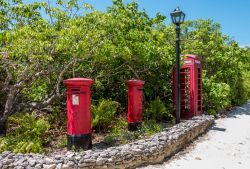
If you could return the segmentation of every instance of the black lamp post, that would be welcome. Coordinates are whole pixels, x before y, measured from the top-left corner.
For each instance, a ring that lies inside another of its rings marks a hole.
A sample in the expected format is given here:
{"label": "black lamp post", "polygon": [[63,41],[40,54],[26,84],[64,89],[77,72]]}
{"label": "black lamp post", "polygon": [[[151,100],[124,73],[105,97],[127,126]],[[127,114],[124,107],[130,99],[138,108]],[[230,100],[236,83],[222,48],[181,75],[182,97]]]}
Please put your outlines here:
{"label": "black lamp post", "polygon": [[177,7],[171,14],[172,21],[176,26],[176,60],[176,87],[176,97],[175,95],[176,101],[175,103],[176,107],[176,123],[180,123],[180,25],[184,22],[185,16],[185,14]]}

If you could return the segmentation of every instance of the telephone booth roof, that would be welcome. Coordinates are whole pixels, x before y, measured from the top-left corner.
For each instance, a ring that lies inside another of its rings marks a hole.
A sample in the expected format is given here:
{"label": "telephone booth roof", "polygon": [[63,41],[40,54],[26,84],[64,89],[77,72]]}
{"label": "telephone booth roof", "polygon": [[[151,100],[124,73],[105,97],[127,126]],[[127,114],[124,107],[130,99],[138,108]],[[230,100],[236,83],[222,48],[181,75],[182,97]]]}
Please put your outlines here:
{"label": "telephone booth roof", "polygon": [[186,59],[190,59],[202,61],[202,58],[200,56],[191,54],[185,54]]}

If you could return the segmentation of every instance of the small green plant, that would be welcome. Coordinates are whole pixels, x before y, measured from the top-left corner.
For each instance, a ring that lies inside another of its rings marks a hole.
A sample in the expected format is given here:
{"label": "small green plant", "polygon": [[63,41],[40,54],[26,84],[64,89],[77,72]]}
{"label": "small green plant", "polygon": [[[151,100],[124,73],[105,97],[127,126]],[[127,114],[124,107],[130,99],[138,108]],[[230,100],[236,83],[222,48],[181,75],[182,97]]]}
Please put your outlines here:
{"label": "small green plant", "polygon": [[12,151],[16,153],[20,152],[21,153],[29,153],[31,152],[36,153],[40,153],[44,151],[43,148],[44,138],[43,138],[45,134],[48,130],[50,126],[48,122],[49,121],[46,121],[44,117],[37,117],[35,113],[30,114],[25,114],[17,115],[10,117],[8,123],[9,123],[15,127],[10,133],[8,133],[6,137],[4,137],[0,138],[0,152],[6,151],[7,150]]}
{"label": "small green plant", "polygon": [[143,122],[141,127],[136,131],[131,132],[129,131],[128,130],[128,125],[127,121],[121,118],[118,119],[117,118],[115,124],[111,130],[111,136],[115,138],[115,140],[118,140],[121,144],[125,144],[129,142],[137,139],[141,139],[147,137],[156,133],[160,131],[162,128],[161,124],[158,124],[155,120],[151,120]]}
{"label": "small green plant", "polygon": [[60,148],[63,148],[67,146],[67,136],[66,135],[62,135],[60,138],[60,140],[58,144],[59,149]]}
{"label": "small green plant", "polygon": [[163,127],[159,124],[154,121],[156,120],[148,120],[150,121],[145,121],[144,124],[143,124],[141,129],[145,135],[149,135],[147,136],[154,134],[158,132],[160,132],[160,131],[162,128]]}
{"label": "small green plant", "polygon": [[125,130],[126,132],[128,128],[128,124],[127,120],[124,120],[123,118],[119,118],[115,120],[115,124],[111,129],[111,131],[112,135],[117,136],[118,136],[125,132]]}
{"label": "small green plant", "polygon": [[105,135],[103,142],[108,145],[112,145],[115,141],[115,139],[113,135],[107,135],[106,137]]}
{"label": "small green plant", "polygon": [[98,131],[103,130],[107,130],[107,129],[111,124],[114,118],[115,113],[116,113],[118,108],[120,105],[119,103],[110,99],[102,99],[99,103],[98,105],[92,105],[92,126],[94,129],[98,129]]}
{"label": "small green plant", "polygon": [[173,121],[174,119],[172,113],[171,115],[171,110],[168,110],[164,104],[158,96],[156,99],[151,102],[150,103],[149,108],[145,110],[144,115],[146,117],[147,121],[148,119],[153,120],[162,121],[160,120],[166,119],[170,121],[175,122]]}

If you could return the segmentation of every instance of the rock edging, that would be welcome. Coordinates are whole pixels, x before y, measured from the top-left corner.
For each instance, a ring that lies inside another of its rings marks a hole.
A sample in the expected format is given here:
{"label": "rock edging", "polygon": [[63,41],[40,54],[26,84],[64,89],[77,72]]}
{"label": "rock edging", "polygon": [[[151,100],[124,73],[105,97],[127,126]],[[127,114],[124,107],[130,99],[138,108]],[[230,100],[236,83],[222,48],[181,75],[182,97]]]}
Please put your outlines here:
{"label": "rock edging", "polygon": [[0,155],[0,169],[10,168],[23,169],[33,168],[38,169],[42,168],[53,169],[90,168],[96,169],[105,168],[113,169],[124,168],[133,168],[148,164],[153,164],[161,162],[166,158],[171,156],[180,150],[186,145],[192,141],[197,137],[205,132],[214,122],[214,118],[210,116],[203,115],[203,116],[194,117],[193,119],[182,122],[170,128],[164,129],[160,132],[154,135],[147,139],[143,140],[139,140],[128,144],[115,147],[111,147],[104,150],[90,150],[77,153],[75,152],[68,152],[63,155],[48,156],[35,154],[16,154],[6,151]]}

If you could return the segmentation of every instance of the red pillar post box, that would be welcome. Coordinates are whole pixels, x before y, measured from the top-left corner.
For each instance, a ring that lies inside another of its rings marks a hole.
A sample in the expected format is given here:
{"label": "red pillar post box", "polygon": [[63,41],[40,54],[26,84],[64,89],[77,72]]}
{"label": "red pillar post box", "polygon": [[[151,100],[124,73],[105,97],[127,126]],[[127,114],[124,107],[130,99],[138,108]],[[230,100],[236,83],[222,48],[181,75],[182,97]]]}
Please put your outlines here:
{"label": "red pillar post box", "polygon": [[[181,119],[188,119],[193,117],[194,116],[201,115],[202,113],[202,67],[201,58],[195,55],[187,54],[183,65],[180,70],[180,107],[180,113]],[[175,104],[175,70],[173,70],[173,100]]]}
{"label": "red pillar post box", "polygon": [[128,88],[128,130],[133,131],[137,130],[141,125],[142,121],[142,115],[143,97],[143,86],[145,82],[140,80],[130,80],[127,82]]}
{"label": "red pillar post box", "polygon": [[67,139],[68,149],[72,149],[73,148],[86,150],[92,148],[91,127],[91,93],[90,88],[93,83],[93,79],[81,78],[74,78],[70,79],[64,80],[64,84],[66,85],[67,89],[67,115],[68,119],[67,128]]}

